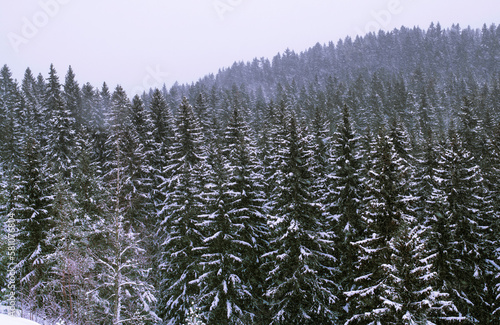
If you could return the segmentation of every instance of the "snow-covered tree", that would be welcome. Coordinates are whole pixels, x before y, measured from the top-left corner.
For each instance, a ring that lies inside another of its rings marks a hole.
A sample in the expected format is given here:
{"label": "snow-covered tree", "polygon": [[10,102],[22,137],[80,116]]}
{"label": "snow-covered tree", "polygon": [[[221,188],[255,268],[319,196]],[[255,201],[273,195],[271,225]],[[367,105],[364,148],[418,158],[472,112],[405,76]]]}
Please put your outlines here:
{"label": "snow-covered tree", "polygon": [[153,92],[150,103],[150,115],[152,126],[151,130],[156,152],[155,153],[157,161],[155,167],[161,171],[161,166],[164,166],[168,158],[167,154],[171,147],[174,136],[174,132],[173,117],[170,109],[160,90],[156,89]]}
{"label": "snow-covered tree", "polygon": [[213,113],[212,109],[209,105],[208,101],[204,93],[200,92],[196,98],[195,104],[193,105],[194,107],[194,111],[199,121],[205,135],[209,132],[210,124],[211,117]]}
{"label": "snow-covered tree", "polygon": [[140,143],[138,134],[131,120],[131,104],[122,87],[118,85],[112,97],[111,109],[108,115],[107,122],[110,128],[109,136],[106,142],[107,172],[104,176],[104,180],[112,185],[116,180],[116,175],[120,172],[122,183],[121,187],[122,193],[121,203],[129,205],[124,216],[127,227],[132,226],[137,232],[144,227],[144,223],[148,216],[145,207],[150,196],[145,186],[147,182],[145,170],[147,166],[145,159],[144,148]]}
{"label": "snow-covered tree", "polygon": [[74,127],[75,131],[79,129],[85,122],[86,124],[84,113],[82,109],[82,92],[77,81],[76,82],[76,77],[71,66],[69,66],[67,73],[65,77],[65,83],[63,87],[63,91],[62,95],[66,108],[69,112],[71,116],[74,120]]}
{"label": "snow-covered tree", "polygon": [[[91,107],[89,122],[89,130],[93,147],[92,161],[96,166],[96,172],[102,177],[108,168],[105,167],[106,163],[106,144],[109,134],[109,126],[107,123],[107,119],[110,109],[111,96],[106,83],[104,83],[101,90],[95,89],[94,103]],[[89,92],[83,92],[83,102],[92,101]]]}
{"label": "snow-covered tree", "polygon": [[98,250],[93,251],[93,257],[95,261],[97,271],[92,280],[96,287],[88,292],[90,303],[94,305],[93,310],[95,314],[99,315],[99,320],[110,324],[117,325],[125,323],[146,323],[150,321],[160,321],[154,312],[154,305],[156,304],[155,289],[147,280],[150,269],[144,266],[146,259],[138,233],[134,233],[132,228],[126,226],[124,215],[126,208],[120,201],[120,182],[118,173],[116,193],[112,193],[110,198],[115,205],[115,209],[110,211],[105,223],[100,231],[105,244]]}
{"label": "snow-covered tree", "polygon": [[449,141],[439,161],[439,170],[437,174],[439,178],[442,201],[444,205],[444,216],[449,228],[448,233],[450,240],[447,249],[446,261],[447,265],[440,278],[443,286],[443,290],[451,294],[459,312],[473,322],[487,323],[491,313],[486,311],[492,307],[486,296],[489,290],[485,281],[488,271],[485,261],[493,258],[488,242],[484,240],[491,224],[487,218],[488,213],[492,213],[491,203],[485,195],[485,191],[480,169],[474,158],[462,143],[462,138],[451,128],[449,136]]}
{"label": "snow-covered tree", "polygon": [[260,321],[257,317],[262,317],[263,276],[260,272],[260,257],[266,250],[266,222],[262,213],[262,193],[258,183],[262,181],[257,173],[253,171],[255,162],[255,153],[247,134],[248,130],[240,115],[239,110],[235,106],[223,139],[225,150],[216,142],[212,144],[209,156],[211,170],[205,196],[210,213],[202,217],[201,225],[206,235],[201,263],[203,270],[199,278],[195,282],[201,284],[199,307],[206,312],[207,324],[243,324]]}
{"label": "snow-covered tree", "polygon": [[412,199],[408,197],[408,187],[405,181],[405,175],[407,168],[402,164],[402,160],[397,153],[391,138],[381,129],[372,144],[371,159],[369,163],[365,209],[363,219],[367,227],[364,239],[352,243],[358,250],[358,260],[355,264],[356,272],[359,276],[354,279],[354,287],[346,293],[349,303],[349,318],[346,324],[372,323],[390,321],[395,317],[391,303],[391,297],[388,296],[392,289],[388,283],[389,274],[385,268],[391,265],[391,257],[392,253],[389,243],[396,235],[402,224],[411,223],[413,219],[410,209]]}
{"label": "snow-covered tree", "polygon": [[250,244],[240,239],[240,233],[243,229],[242,219],[228,214],[231,210],[227,188],[227,177],[228,171],[225,167],[226,158],[222,154],[220,148],[212,147],[213,152],[211,153],[218,156],[211,158],[210,171],[206,187],[208,192],[204,194],[209,213],[200,215],[199,227],[206,236],[200,249],[202,254],[199,263],[202,268],[197,279],[190,282],[199,286],[200,295],[196,298],[200,310],[204,311],[207,324],[243,324],[252,322],[255,317],[251,303],[252,299],[249,285],[243,277],[243,249]]}
{"label": "snow-covered tree", "polygon": [[[343,106],[342,120],[333,136],[332,151],[329,160],[332,167],[325,181],[327,185],[326,190],[322,196],[321,201],[324,207],[329,224],[335,233],[335,245],[340,274],[336,278],[338,283],[345,291],[350,290],[353,284],[353,279],[357,276],[352,267],[356,263],[358,255],[356,249],[350,244],[363,238],[365,228],[362,218],[363,187],[362,178],[362,170],[359,143],[359,139],[353,129],[347,104]],[[343,305],[339,304],[339,312],[344,313]]]}
{"label": "snow-covered tree", "polygon": [[12,78],[12,73],[5,64],[0,71],[0,117],[2,118],[0,122],[0,167],[2,171],[0,185],[2,185],[0,190],[6,201],[4,206],[2,206],[0,210],[3,215],[7,215],[14,207],[15,193],[19,181],[18,178],[19,167],[22,161],[23,133],[22,135],[23,118],[25,114],[23,99],[17,85]]}
{"label": "snow-covered tree", "polygon": [[137,322],[158,319],[153,310],[156,299],[154,295],[154,288],[147,280],[148,275],[151,270],[144,254],[144,247],[135,229],[141,229],[143,219],[142,203],[144,199],[145,193],[141,191],[141,171],[143,155],[137,139],[137,135],[130,120],[130,103],[122,87],[118,85],[111,99],[111,109],[109,113],[107,123],[111,128],[109,137],[106,143],[108,164],[108,173],[104,175],[108,190],[108,197],[107,218],[100,231],[103,237],[104,245],[92,253],[99,270],[96,274],[96,289],[92,291],[92,299],[97,305],[107,322],[117,325],[126,322]]}
{"label": "snow-covered tree", "polygon": [[38,141],[34,138],[28,136],[25,141],[23,162],[20,167],[18,192],[16,196],[16,208],[14,212],[19,231],[17,239],[19,244],[17,251],[18,263],[16,267],[20,283],[20,297],[23,304],[32,311],[42,307],[44,303],[43,287],[48,278],[48,268],[46,255],[52,252],[46,240],[53,227],[53,219],[50,214],[52,199],[49,190],[49,172],[44,166],[42,160],[42,150]]}
{"label": "snow-covered tree", "polygon": [[264,207],[265,201],[263,184],[264,180],[259,167],[255,145],[251,138],[250,130],[244,121],[239,109],[235,107],[228,123],[224,137],[225,148],[223,152],[228,159],[229,174],[227,190],[230,210],[228,214],[231,218],[240,219],[243,227],[239,232],[240,240],[250,245],[242,246],[244,280],[249,286],[253,301],[249,302],[254,310],[263,310],[261,298],[264,292],[264,276],[261,272],[260,266],[262,261],[261,257],[268,247],[268,230]]}
{"label": "snow-covered tree", "polygon": [[200,254],[198,248],[202,246],[203,237],[198,225],[200,219],[199,216],[204,210],[201,197],[202,190],[201,173],[205,158],[202,143],[202,132],[191,106],[186,98],[183,98],[182,103],[179,108],[175,129],[175,139],[171,149],[171,157],[169,165],[165,169],[164,174],[171,175],[162,185],[161,192],[166,200],[160,205],[158,214],[159,218],[158,235],[161,241],[161,246],[159,260],[161,281],[159,289],[159,296],[158,315],[168,324],[177,324],[185,321],[192,303],[192,298],[199,293],[198,287],[190,282],[198,278]]}
{"label": "snow-covered tree", "polygon": [[401,227],[398,234],[389,243],[389,248],[391,252],[390,264],[382,265],[382,269],[388,274],[387,281],[383,295],[384,305],[391,309],[392,323],[414,324],[453,323],[458,321],[462,322],[463,318],[457,316],[458,312],[448,294],[439,291],[436,280],[438,275],[435,271],[433,264],[436,256],[429,249],[425,233],[428,229],[417,224],[413,225],[408,224]]}
{"label": "snow-covered tree", "polygon": [[304,144],[303,130],[298,127],[294,115],[287,120],[285,142],[280,152],[281,166],[281,176],[272,199],[274,200],[270,223],[271,230],[270,251],[264,255],[270,270],[267,280],[268,284],[266,295],[269,299],[272,317],[272,324],[279,324],[293,322],[308,324],[326,323],[334,321],[335,317],[331,309],[332,304],[338,299],[335,291],[335,287],[330,279],[334,270],[327,267],[334,258],[331,251],[332,233],[323,230],[322,215],[320,210],[308,188],[315,182],[307,163],[309,151]]}
{"label": "snow-covered tree", "polygon": [[50,157],[49,163],[50,169],[55,176],[64,178],[66,180],[70,178],[74,164],[75,127],[75,118],[64,101],[57,73],[53,65],[50,68],[48,81],[44,101],[48,122],[47,130],[48,134],[48,139],[46,151],[47,156]]}

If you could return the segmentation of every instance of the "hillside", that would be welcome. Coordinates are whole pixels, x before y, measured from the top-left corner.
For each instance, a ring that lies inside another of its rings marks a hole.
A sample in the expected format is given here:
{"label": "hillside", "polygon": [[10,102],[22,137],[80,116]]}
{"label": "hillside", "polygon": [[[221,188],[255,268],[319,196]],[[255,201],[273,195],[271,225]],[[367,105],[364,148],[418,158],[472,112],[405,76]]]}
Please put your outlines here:
{"label": "hillside", "polygon": [[46,77],[27,69],[21,83],[14,80],[7,64],[0,71],[0,217],[3,225],[0,244],[0,287],[16,289],[13,295],[5,288],[0,298],[14,296],[24,310],[46,319],[64,319],[67,324],[312,324],[496,324],[500,322],[500,29],[494,25],[475,30],[454,25],[444,30],[437,23],[426,30],[403,28],[312,47],[298,54],[288,50],[270,60],[264,58],[226,68],[195,83],[158,89],[131,98],[120,85],[114,89],[77,82],[77,73],[70,66],[63,81],[52,64]]}
{"label": "hillside", "polygon": [[[379,115],[385,119],[397,113],[410,124],[416,110],[423,103],[441,110],[446,105],[446,110],[439,112],[445,124],[456,117],[464,96],[479,98],[489,92],[498,93],[499,74],[500,28],[494,25],[480,29],[461,29],[457,24],[446,30],[434,24],[426,30],[405,27],[392,31],[341,40],[324,45],[317,44],[308,50],[298,54],[288,49],[270,60],[265,58],[255,59],[251,62],[235,62],[230,68],[222,69],[215,75],[208,76],[191,85],[175,85],[169,89],[163,88],[162,92],[174,111],[184,95],[193,103],[200,92],[205,94],[211,107],[228,107],[237,92],[244,107],[254,114],[263,114],[262,107],[271,100],[277,103],[287,96],[291,105],[300,106],[303,114],[309,117],[313,106],[330,114],[332,118],[338,117],[340,108],[346,102],[355,113],[356,124],[361,126],[366,123],[360,119],[363,111],[381,111]],[[151,93],[142,98],[147,104]],[[489,103],[497,99],[483,99]]]}

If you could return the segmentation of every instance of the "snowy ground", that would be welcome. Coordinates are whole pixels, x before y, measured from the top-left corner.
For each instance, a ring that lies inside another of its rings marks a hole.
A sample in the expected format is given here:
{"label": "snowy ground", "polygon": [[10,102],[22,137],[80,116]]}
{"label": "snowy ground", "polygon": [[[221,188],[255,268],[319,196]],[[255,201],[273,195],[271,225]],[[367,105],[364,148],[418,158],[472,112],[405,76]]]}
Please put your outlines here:
{"label": "snowy ground", "polygon": [[25,319],[21,318],[8,316],[9,315],[0,314],[0,324],[3,325],[39,325],[38,323]]}

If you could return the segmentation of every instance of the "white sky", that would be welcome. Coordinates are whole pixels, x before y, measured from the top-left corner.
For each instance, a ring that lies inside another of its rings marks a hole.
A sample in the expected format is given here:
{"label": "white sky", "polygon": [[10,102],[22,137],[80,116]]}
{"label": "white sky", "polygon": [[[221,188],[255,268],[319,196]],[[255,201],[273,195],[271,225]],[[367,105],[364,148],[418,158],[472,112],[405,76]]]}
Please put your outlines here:
{"label": "white sky", "polygon": [[7,64],[19,81],[28,65],[36,74],[48,75],[49,65],[53,62],[62,82],[70,64],[73,68],[81,85],[87,81],[100,87],[105,80],[112,89],[119,83],[129,92],[139,92],[151,86],[159,87],[164,83],[169,87],[175,82],[190,83],[209,73],[216,73],[219,68],[230,66],[235,61],[248,61],[256,57],[272,57],[288,48],[300,53],[318,42],[325,43],[379,29],[390,30],[402,26],[427,28],[431,22],[440,22],[443,28],[450,27],[452,23],[459,23],[461,27],[481,28],[483,24],[500,23],[500,0],[443,0],[439,1],[431,0],[0,0],[0,65]]}

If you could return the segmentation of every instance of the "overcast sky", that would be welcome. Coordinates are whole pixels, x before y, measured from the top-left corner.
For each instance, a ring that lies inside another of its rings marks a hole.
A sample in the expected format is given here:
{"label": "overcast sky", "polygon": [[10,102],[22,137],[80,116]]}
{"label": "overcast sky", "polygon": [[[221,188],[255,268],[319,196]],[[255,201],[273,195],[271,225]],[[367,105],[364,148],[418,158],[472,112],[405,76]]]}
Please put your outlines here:
{"label": "overcast sky", "polygon": [[0,64],[8,64],[19,82],[27,66],[36,74],[47,76],[50,64],[54,64],[62,82],[70,64],[81,84],[88,82],[100,87],[105,80],[112,89],[119,83],[129,92],[139,92],[150,87],[160,87],[164,83],[169,87],[175,82],[190,83],[209,73],[216,73],[219,68],[230,66],[235,61],[249,61],[256,57],[272,57],[288,48],[300,53],[318,42],[324,43],[380,29],[389,30],[402,26],[427,28],[431,22],[440,22],[444,29],[457,22],[462,27],[480,28],[484,24],[499,23],[500,0],[453,1],[417,0],[15,0],[0,0]]}

